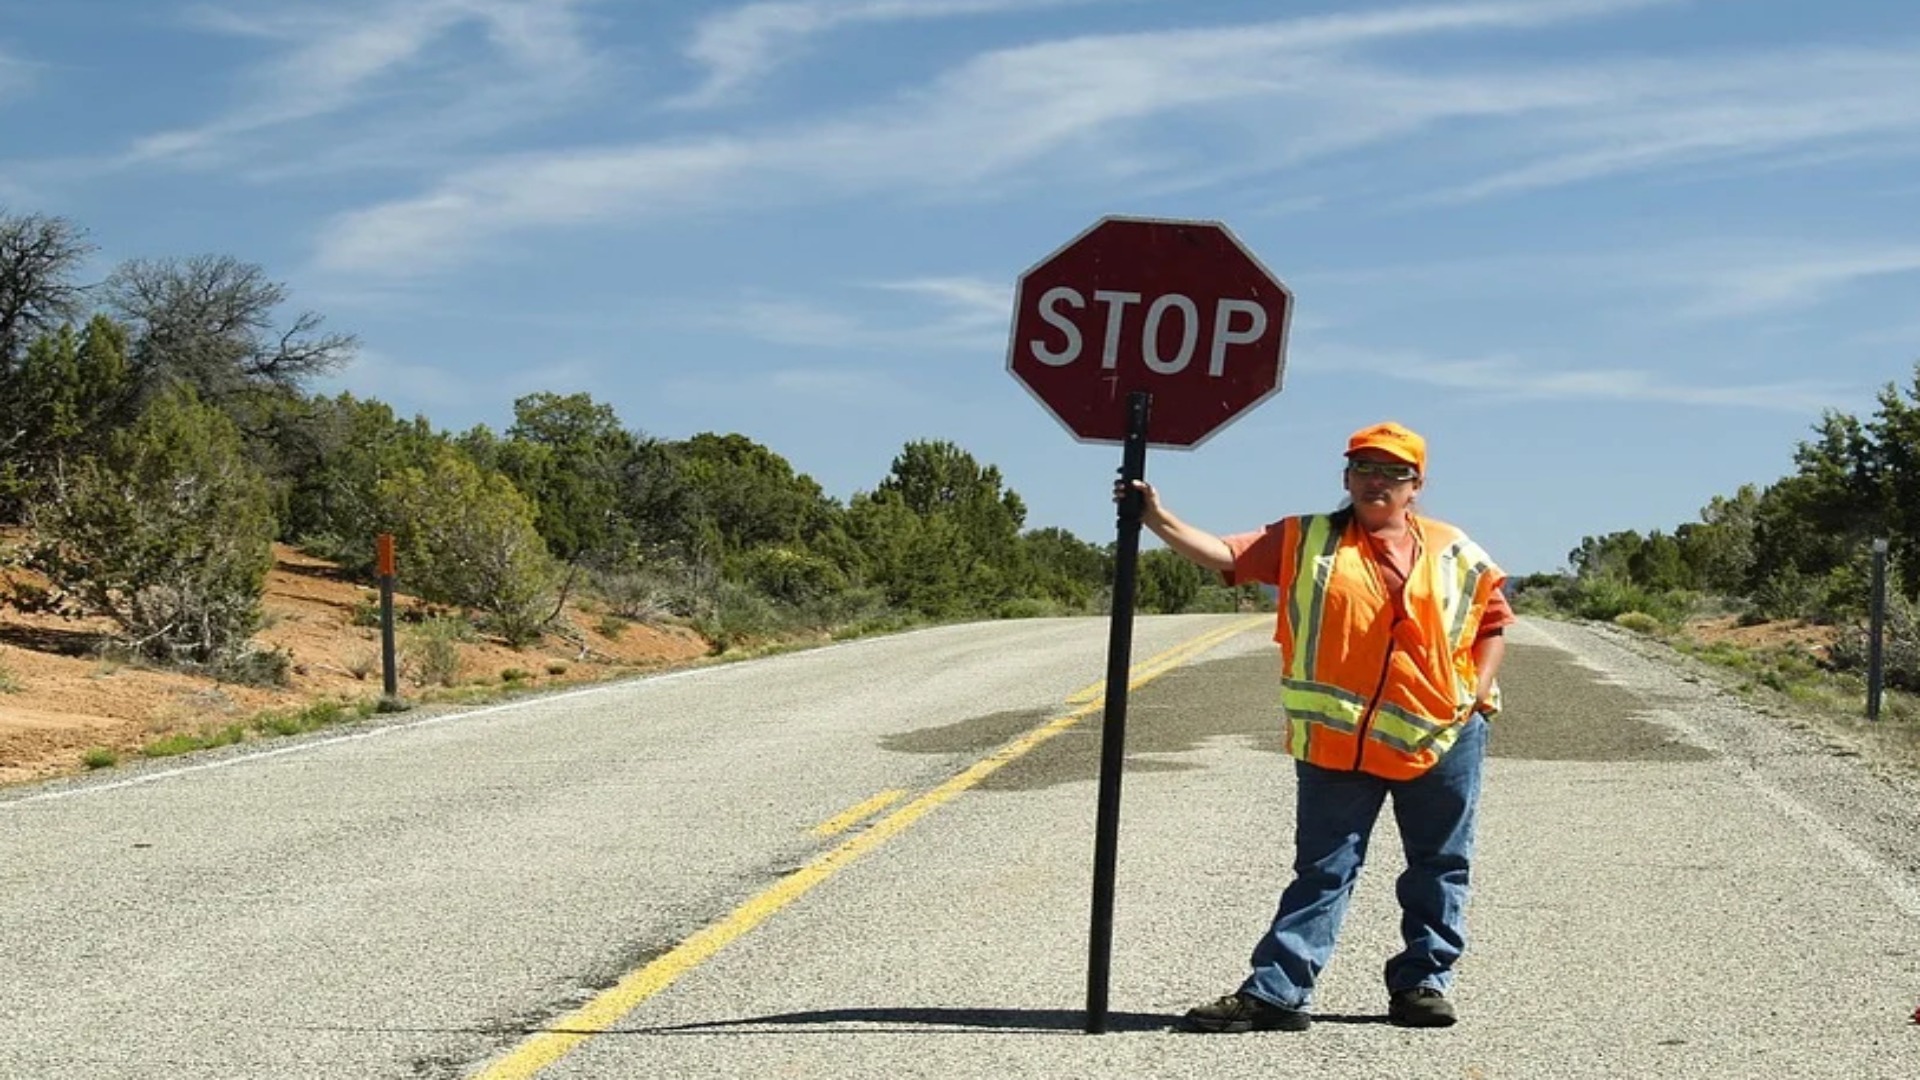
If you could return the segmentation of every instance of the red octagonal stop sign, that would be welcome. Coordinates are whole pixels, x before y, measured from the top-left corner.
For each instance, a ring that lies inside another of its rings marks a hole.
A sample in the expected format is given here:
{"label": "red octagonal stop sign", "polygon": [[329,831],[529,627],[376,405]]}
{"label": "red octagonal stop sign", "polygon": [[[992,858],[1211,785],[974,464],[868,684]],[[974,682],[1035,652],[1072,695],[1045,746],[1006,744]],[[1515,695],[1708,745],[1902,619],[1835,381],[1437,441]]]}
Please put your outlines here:
{"label": "red octagonal stop sign", "polygon": [[1192,448],[1281,388],[1292,299],[1290,292],[1221,223],[1105,217],[1023,274],[1017,288],[1007,367],[1080,441],[1124,443],[1127,399],[1134,390],[1152,394],[1149,445]]}

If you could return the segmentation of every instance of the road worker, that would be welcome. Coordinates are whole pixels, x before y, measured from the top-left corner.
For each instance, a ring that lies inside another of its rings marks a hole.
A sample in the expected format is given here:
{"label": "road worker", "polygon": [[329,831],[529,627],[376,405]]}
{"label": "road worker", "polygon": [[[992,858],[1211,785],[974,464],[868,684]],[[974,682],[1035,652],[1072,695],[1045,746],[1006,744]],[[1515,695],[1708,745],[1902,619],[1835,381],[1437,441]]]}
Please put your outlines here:
{"label": "road worker", "polygon": [[[1397,882],[1404,948],[1384,963],[1389,1022],[1406,1027],[1445,1027],[1457,1019],[1448,994],[1467,939],[1464,922],[1488,721],[1499,709],[1496,675],[1505,650],[1502,628],[1515,620],[1502,590],[1505,574],[1459,529],[1413,512],[1427,474],[1425,439],[1396,422],[1360,428],[1348,440],[1342,478],[1348,500],[1335,512],[1289,516],[1257,530],[1219,537],[1188,524],[1169,511],[1152,485],[1136,480],[1143,524],[1174,552],[1237,583],[1260,582],[1277,586],[1284,742],[1296,770],[1294,871],[1269,928],[1253,948],[1250,973],[1237,991],[1188,1011],[1184,1026],[1197,1031],[1307,1030],[1315,982],[1328,963],[1378,815],[1389,796],[1408,866]],[[1128,493],[1122,480],[1114,485],[1116,502]]]}

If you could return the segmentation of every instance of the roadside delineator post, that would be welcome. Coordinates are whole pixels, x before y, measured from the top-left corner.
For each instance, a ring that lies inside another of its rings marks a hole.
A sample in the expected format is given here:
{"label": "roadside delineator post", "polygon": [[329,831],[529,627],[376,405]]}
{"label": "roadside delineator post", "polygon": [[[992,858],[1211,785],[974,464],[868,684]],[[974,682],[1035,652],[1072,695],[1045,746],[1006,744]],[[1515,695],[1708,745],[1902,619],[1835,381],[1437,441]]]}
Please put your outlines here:
{"label": "roadside delineator post", "polygon": [[383,693],[380,705],[381,711],[396,711],[405,707],[398,695],[393,599],[396,570],[395,542],[392,533],[381,533],[376,536],[376,571],[379,579],[382,668],[383,672]]}

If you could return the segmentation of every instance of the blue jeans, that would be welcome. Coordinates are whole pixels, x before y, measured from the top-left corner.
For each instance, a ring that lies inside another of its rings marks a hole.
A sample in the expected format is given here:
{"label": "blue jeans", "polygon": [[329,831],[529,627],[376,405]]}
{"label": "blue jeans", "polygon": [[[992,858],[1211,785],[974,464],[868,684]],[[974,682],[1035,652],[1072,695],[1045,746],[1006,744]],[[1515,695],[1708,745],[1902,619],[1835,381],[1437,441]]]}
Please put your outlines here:
{"label": "blue jeans", "polygon": [[1280,1006],[1304,1009],[1311,1001],[1317,977],[1330,960],[1351,893],[1366,856],[1369,835],[1389,793],[1408,866],[1397,882],[1404,949],[1385,963],[1385,981],[1389,992],[1424,986],[1446,991],[1452,983],[1452,969],[1467,945],[1464,923],[1477,803],[1485,751],[1487,721],[1475,713],[1450,749],[1430,771],[1412,780],[1394,781],[1356,772],[1331,770],[1296,761],[1298,778],[1294,878],[1284,891],[1271,927],[1252,952],[1251,971],[1241,991]]}

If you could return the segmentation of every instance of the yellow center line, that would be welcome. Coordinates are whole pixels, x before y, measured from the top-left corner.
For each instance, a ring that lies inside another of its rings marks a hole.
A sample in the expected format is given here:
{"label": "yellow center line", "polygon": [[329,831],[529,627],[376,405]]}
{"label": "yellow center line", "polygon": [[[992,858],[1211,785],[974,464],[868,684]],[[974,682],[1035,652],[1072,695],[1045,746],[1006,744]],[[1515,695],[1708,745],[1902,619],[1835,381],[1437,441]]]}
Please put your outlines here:
{"label": "yellow center line", "polygon": [[[632,1010],[852,862],[902,832],[925,815],[983,781],[994,772],[1078,723],[1104,706],[1104,682],[1097,685],[1102,696],[1034,728],[785,877],[716,922],[702,928],[663,955],[632,972],[582,1006],[528,1037],[481,1073],[475,1080],[527,1080],[594,1036],[608,1031]],[[1268,620],[1264,615],[1212,631],[1166,651],[1133,668],[1129,688],[1141,686],[1226,639]]]}
{"label": "yellow center line", "polygon": [[[1130,679],[1139,680],[1145,672],[1155,677],[1167,666],[1176,666],[1187,658],[1209,648],[1227,638],[1272,620],[1272,614],[1264,614],[1241,620],[1171,647],[1152,657],[1133,665]],[[1104,700],[1106,684],[1104,679],[1070,694],[1065,701],[1072,706]],[[1139,682],[1130,682],[1131,687]]]}
{"label": "yellow center line", "polygon": [[907,794],[904,789],[892,789],[881,793],[852,807],[815,827],[811,830],[814,835],[825,838],[833,836],[845,831],[857,823],[887,807]]}

